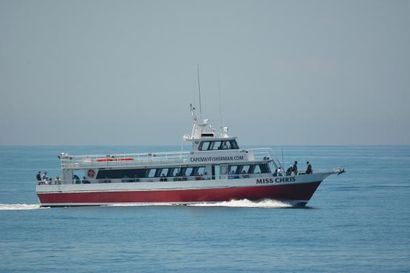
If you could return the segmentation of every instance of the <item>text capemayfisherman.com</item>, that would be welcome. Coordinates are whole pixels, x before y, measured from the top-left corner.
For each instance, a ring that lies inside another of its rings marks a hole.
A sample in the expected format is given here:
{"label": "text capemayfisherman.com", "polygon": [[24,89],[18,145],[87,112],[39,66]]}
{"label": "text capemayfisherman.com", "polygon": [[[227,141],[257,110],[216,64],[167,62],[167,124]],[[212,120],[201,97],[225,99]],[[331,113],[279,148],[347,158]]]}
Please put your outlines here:
{"label": "text capemayfisherman.com", "polygon": [[217,156],[199,157],[191,157],[190,160],[192,162],[206,162],[225,161],[231,161],[244,160],[244,156],[242,155],[239,155],[235,156]]}

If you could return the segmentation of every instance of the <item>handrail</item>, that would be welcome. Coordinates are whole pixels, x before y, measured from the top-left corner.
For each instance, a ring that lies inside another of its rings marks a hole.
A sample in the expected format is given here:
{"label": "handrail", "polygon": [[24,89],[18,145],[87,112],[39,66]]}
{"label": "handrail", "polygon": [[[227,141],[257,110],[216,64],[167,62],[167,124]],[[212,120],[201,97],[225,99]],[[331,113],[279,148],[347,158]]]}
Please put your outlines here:
{"label": "handrail", "polygon": [[[189,162],[190,155],[194,152],[162,152],[160,153],[123,154],[101,155],[75,155],[61,154],[60,157],[62,169],[77,169],[88,168],[111,167],[125,167],[147,165],[155,163],[160,165],[165,164],[183,164]],[[272,155],[272,150],[269,148],[251,148],[253,149],[241,150],[247,152],[249,162],[250,161],[272,160],[276,163]]]}
{"label": "handrail", "polygon": [[181,163],[188,159],[189,155],[189,152],[167,152],[163,153],[155,153],[133,154],[123,154],[101,155],[63,155],[61,158],[61,166],[63,169],[72,168],[100,167],[123,166],[128,166],[146,164],[150,164],[154,162],[158,163],[173,162],[177,163],[181,162]]}

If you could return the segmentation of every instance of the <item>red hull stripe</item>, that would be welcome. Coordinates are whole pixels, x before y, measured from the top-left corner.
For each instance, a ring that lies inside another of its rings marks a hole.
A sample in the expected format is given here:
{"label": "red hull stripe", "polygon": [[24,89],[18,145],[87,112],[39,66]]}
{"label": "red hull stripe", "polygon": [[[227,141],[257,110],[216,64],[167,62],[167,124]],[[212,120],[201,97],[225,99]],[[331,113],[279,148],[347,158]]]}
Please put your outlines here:
{"label": "red hull stripe", "polygon": [[296,184],[239,187],[224,188],[212,189],[198,189],[176,190],[129,191],[112,192],[88,192],[56,193],[38,193],[40,203],[45,204],[72,204],[79,203],[96,204],[117,203],[160,202],[173,202],[178,203],[224,201],[245,199],[252,200],[270,199],[283,200],[304,200],[308,201],[312,196],[321,182],[314,182],[310,183]]}

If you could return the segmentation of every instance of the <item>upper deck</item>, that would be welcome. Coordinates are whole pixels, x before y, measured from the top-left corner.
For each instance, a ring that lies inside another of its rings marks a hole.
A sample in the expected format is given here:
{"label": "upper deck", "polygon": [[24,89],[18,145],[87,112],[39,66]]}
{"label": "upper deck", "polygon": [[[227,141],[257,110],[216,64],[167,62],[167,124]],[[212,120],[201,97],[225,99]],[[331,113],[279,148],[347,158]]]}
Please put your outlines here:
{"label": "upper deck", "polygon": [[76,170],[94,168],[111,168],[140,167],[161,166],[184,165],[199,165],[218,164],[241,163],[263,161],[274,161],[271,148],[254,148],[256,149],[238,150],[205,151],[179,152],[149,153],[122,154],[102,155],[71,155],[63,153],[59,156],[61,163],[61,168],[66,170],[69,169]]}

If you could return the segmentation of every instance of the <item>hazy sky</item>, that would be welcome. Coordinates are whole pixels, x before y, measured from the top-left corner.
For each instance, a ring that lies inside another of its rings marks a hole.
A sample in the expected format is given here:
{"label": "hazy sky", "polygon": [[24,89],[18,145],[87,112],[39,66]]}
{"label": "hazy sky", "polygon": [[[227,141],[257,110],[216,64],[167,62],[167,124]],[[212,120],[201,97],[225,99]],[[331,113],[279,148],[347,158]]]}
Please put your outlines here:
{"label": "hazy sky", "polygon": [[62,1],[0,0],[0,144],[179,144],[183,134],[191,131],[190,102],[197,100],[196,65],[200,65],[203,114],[220,127],[218,80],[220,76],[222,100],[222,116],[232,135],[237,135],[241,144],[288,144],[410,144],[410,1],[301,1],[212,1],[136,1]]}

